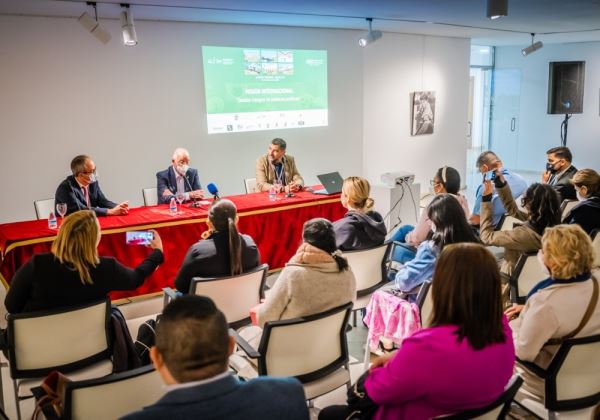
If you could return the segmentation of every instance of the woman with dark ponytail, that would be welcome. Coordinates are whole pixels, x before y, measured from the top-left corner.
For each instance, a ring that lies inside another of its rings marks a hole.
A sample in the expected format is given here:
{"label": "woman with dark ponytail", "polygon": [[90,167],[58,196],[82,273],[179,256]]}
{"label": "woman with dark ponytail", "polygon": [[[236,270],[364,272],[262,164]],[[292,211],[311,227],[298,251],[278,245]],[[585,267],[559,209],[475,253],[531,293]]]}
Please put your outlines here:
{"label": "woman with dark ponytail", "polygon": [[354,301],[356,297],[356,284],[355,279],[346,259],[342,256],[336,245],[335,233],[332,223],[326,219],[316,218],[305,222],[303,230],[303,242],[281,273],[264,304],[259,307],[257,314],[258,323],[261,327],[268,321],[287,319],[315,314]]}
{"label": "woman with dark ponytail", "polygon": [[237,275],[256,267],[260,264],[260,256],[256,245],[250,236],[240,234],[237,229],[238,215],[234,203],[226,199],[221,199],[214,202],[209,209],[207,224],[209,229],[202,235],[202,240],[191,246],[186,255],[175,280],[175,286],[181,293],[188,293],[191,279],[195,277],[211,277]]}

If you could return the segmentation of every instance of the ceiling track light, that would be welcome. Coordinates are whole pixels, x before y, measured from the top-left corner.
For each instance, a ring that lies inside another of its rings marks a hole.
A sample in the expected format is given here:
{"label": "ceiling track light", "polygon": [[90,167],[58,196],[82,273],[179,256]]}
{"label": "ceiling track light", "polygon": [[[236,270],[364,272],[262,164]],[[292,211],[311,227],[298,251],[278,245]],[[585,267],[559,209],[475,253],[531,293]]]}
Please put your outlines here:
{"label": "ceiling track light", "polygon": [[531,44],[528,46],[522,49],[522,54],[523,56],[527,56],[535,52],[543,47],[543,43],[540,41],[534,42],[534,38],[535,34],[531,32]]}
{"label": "ceiling track light", "polygon": [[129,4],[119,4],[123,9],[120,14],[120,19],[123,41],[124,45],[129,46],[134,46],[138,43],[134,23],[132,12],[130,8]]}
{"label": "ceiling track light", "polygon": [[498,18],[508,16],[508,0],[487,0],[487,17],[493,20]]}
{"label": "ceiling track light", "polygon": [[89,32],[97,39],[104,44],[106,44],[111,40],[111,35],[107,31],[103,29],[99,23],[98,19],[97,6],[96,2],[87,2],[86,4],[94,8],[94,18],[85,11],[78,19],[79,23]]}
{"label": "ceiling track light", "polygon": [[372,28],[372,23],[373,19],[371,18],[365,18],[368,23],[369,30],[367,34],[359,39],[358,42],[359,46],[364,47],[376,41],[382,37],[382,32],[377,30],[373,31]]}

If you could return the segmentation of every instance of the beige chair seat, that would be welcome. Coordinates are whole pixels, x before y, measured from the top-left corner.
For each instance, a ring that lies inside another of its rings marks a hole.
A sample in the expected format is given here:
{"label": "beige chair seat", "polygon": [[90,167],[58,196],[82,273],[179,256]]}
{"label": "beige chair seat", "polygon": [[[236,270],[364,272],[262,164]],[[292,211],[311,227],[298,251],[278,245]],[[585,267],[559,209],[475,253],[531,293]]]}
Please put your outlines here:
{"label": "beige chair seat", "polygon": [[321,379],[303,384],[306,399],[311,400],[325,394],[346,384],[350,381],[350,372],[345,368],[340,368],[331,374]]}

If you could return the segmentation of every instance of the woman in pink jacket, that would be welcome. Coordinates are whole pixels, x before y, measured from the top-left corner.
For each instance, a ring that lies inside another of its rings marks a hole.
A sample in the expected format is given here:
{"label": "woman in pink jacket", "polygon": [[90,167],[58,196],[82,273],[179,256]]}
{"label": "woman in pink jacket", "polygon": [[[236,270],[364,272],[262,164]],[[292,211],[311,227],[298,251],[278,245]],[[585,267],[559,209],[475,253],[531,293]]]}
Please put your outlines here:
{"label": "woman in pink jacket", "polygon": [[[508,323],[502,312],[500,275],[494,256],[481,245],[472,243],[460,243],[447,246],[440,255],[433,278],[432,289],[433,311],[430,328],[421,330],[404,340],[400,349],[375,361],[365,382],[366,393],[379,407],[374,417],[376,420],[389,419],[427,419],[437,416],[482,407],[492,402],[501,395],[512,374],[515,358],[515,352]],[[343,408],[331,407],[322,411],[318,419],[344,418]]]}

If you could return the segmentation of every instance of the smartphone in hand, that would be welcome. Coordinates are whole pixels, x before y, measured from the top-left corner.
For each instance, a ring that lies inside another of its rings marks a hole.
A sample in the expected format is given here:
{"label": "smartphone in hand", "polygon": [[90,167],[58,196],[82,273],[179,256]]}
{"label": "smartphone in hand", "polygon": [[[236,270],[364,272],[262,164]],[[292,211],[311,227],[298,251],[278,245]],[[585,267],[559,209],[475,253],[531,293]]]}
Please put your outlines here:
{"label": "smartphone in hand", "polygon": [[154,238],[154,234],[149,231],[127,231],[126,234],[126,245],[149,245]]}

